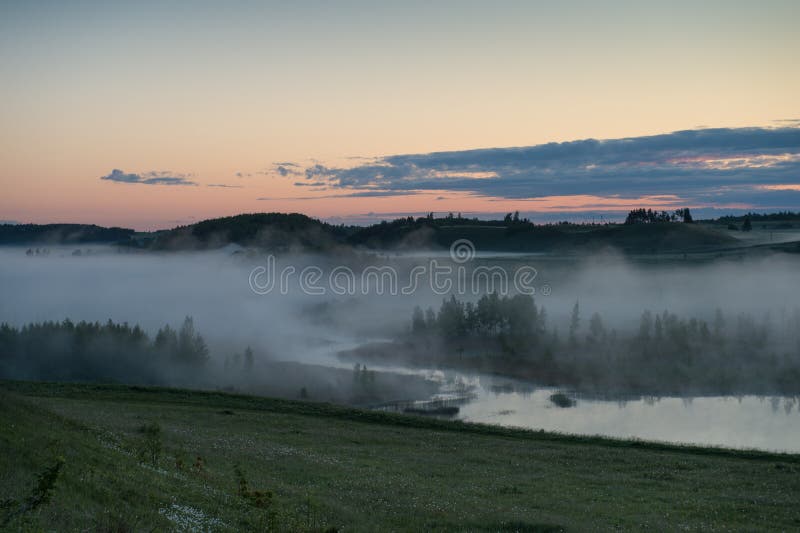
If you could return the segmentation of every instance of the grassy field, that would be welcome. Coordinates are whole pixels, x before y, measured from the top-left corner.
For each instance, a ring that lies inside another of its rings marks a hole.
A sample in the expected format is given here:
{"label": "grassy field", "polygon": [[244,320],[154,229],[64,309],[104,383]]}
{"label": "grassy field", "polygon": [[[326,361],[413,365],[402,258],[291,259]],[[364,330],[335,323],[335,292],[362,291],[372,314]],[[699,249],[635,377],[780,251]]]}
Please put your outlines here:
{"label": "grassy field", "polygon": [[417,531],[428,530],[479,531],[666,530],[797,530],[800,526],[800,456],[652,444],[630,441],[573,437],[355,410],[331,405],[157,388],[0,382],[0,530],[118,531],[139,530]]}

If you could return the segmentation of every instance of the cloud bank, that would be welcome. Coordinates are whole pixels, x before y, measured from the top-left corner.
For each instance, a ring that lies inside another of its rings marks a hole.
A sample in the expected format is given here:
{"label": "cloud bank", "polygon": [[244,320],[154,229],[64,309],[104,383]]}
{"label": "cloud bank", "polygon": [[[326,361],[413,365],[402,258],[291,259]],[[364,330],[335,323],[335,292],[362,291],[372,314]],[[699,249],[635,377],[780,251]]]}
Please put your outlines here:
{"label": "cloud bank", "polygon": [[99,179],[123,183],[131,183],[149,185],[187,185],[192,186],[197,185],[194,181],[188,180],[189,176],[167,172],[163,172],[153,171],[141,174],[127,173],[119,169],[113,169],[111,173]]}
{"label": "cloud bank", "polygon": [[511,199],[535,199],[558,196],[587,195],[610,197],[637,198],[672,195],[687,203],[716,206],[747,203],[756,207],[800,207],[800,127],[758,128],[754,127],[687,130],[658,135],[605,140],[590,139],[525,147],[486,149],[386,156],[351,168],[335,168],[317,164],[304,169],[306,179],[333,188],[401,195],[423,191],[457,191],[488,197]]}

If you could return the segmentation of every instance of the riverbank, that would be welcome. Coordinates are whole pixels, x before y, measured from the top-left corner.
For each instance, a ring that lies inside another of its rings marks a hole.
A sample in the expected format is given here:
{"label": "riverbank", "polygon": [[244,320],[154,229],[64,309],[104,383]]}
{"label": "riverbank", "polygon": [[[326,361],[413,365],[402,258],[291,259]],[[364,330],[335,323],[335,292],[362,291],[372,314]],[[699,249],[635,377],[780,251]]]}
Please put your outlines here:
{"label": "riverbank", "polygon": [[[322,404],[208,392],[136,387],[3,382],[0,386],[0,484],[4,496],[13,500],[2,512],[14,515],[7,527],[79,530],[88,528],[173,529],[184,523],[195,524],[197,530],[255,530],[271,524],[279,529],[324,531],[332,527],[350,531],[389,530],[478,530],[513,531],[609,529],[728,529],[789,530],[800,526],[800,514],[793,500],[800,489],[800,456],[562,435],[359,410]],[[37,476],[54,468],[61,463],[47,501],[20,513],[37,487]],[[258,500],[255,491],[274,494]]]}

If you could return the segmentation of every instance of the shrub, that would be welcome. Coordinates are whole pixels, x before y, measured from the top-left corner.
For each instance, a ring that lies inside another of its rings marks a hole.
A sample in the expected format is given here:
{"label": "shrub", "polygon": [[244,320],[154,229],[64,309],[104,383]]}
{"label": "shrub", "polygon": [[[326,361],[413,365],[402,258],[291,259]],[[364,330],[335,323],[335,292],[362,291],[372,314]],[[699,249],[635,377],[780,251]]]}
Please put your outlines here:
{"label": "shrub", "polygon": [[62,457],[58,457],[52,465],[45,468],[37,477],[36,485],[27,498],[21,503],[9,498],[0,503],[0,510],[6,512],[6,516],[0,523],[0,528],[4,528],[15,518],[39,507],[49,502],[52,496],[52,492],[64,466],[66,460]]}
{"label": "shrub", "polygon": [[158,466],[162,448],[161,435],[161,429],[159,424],[155,422],[151,422],[142,426],[139,430],[143,435],[143,439],[140,451],[140,458],[143,462],[148,460],[154,467]]}
{"label": "shrub", "polygon": [[238,489],[237,491],[238,495],[246,500],[252,505],[259,508],[267,508],[272,504],[273,491],[251,490],[241,467],[238,463],[234,467],[234,472],[237,479]]}
{"label": "shrub", "polygon": [[569,398],[566,394],[560,393],[555,393],[550,396],[549,399],[553,404],[561,408],[567,408],[572,407],[576,404],[575,400]]}

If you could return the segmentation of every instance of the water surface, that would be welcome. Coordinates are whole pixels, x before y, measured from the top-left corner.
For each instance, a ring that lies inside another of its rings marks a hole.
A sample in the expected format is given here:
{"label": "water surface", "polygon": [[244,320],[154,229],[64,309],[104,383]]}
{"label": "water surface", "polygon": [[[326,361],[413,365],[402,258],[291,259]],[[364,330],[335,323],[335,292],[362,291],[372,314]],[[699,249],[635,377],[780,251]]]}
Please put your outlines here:
{"label": "water surface", "polygon": [[460,405],[459,420],[585,435],[599,435],[657,441],[793,452],[800,453],[800,404],[797,397],[720,396],[686,398],[672,397],[650,398],[628,398],[624,400],[604,400],[567,394],[576,400],[575,406],[568,408],[557,407],[549,398],[557,390],[546,388],[523,391],[479,385],[473,389],[474,398]]}

